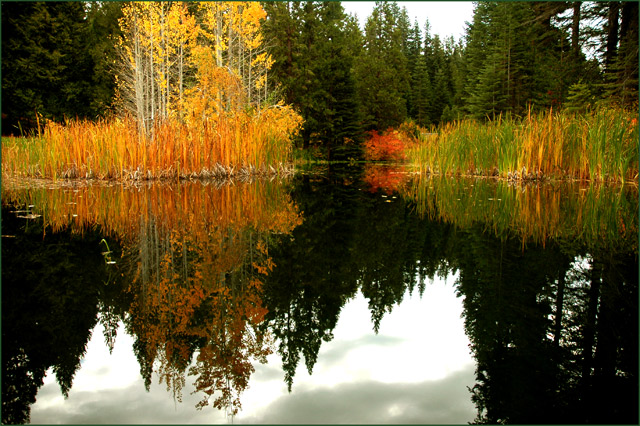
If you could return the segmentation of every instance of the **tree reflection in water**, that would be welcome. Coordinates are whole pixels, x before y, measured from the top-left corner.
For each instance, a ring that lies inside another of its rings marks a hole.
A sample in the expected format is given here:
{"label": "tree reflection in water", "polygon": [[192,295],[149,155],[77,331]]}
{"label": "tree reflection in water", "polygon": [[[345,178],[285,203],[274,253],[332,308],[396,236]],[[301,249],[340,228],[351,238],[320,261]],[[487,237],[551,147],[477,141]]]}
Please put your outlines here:
{"label": "tree reflection in water", "polygon": [[[239,396],[246,387],[253,369],[252,360],[264,361],[271,348],[270,338],[257,328],[266,312],[261,299],[263,278],[275,267],[269,253],[270,233],[285,234],[300,222],[299,213],[280,184],[253,183],[215,187],[203,185],[153,186],[141,191],[135,188],[84,187],[65,192],[60,189],[6,192],[7,207],[2,216],[12,218],[9,205],[37,205],[45,215],[35,223],[12,223],[16,246],[3,247],[3,258],[8,259],[24,242],[31,242],[33,251],[15,268],[3,269],[3,308],[22,299],[29,306],[29,300],[18,291],[23,279],[18,266],[39,274],[33,279],[36,293],[75,292],[71,285],[76,285],[94,297],[79,304],[86,312],[85,317],[75,318],[64,297],[54,298],[68,318],[58,323],[66,335],[73,335],[80,344],[60,347],[74,361],[70,364],[54,357],[32,367],[31,358],[38,359],[30,336],[17,329],[8,351],[3,346],[3,359],[14,361],[3,365],[3,396],[28,392],[11,398],[3,398],[3,422],[28,422],[29,409],[48,367],[53,366],[64,394],[67,394],[97,317],[103,322],[107,344],[113,345],[119,321],[123,321],[128,332],[135,337],[134,349],[148,390],[154,370],[179,401],[186,373],[195,376],[196,391],[204,395],[197,408],[205,407],[212,397],[214,406],[236,413],[241,406]],[[63,282],[54,285],[62,256],[71,257],[86,244],[93,248],[82,253],[93,256],[90,263],[75,265]],[[40,264],[34,259],[53,249],[59,250],[55,241],[69,236],[77,242],[37,271],[32,267]],[[100,234],[113,236],[109,243],[117,259],[115,266],[105,264],[98,245]],[[19,326],[31,319],[8,317],[3,309],[3,320]],[[43,337],[38,344],[57,346],[60,339]],[[110,292],[117,288],[119,295],[97,300],[100,292]],[[103,282],[110,267],[117,268],[116,278]],[[83,319],[82,332],[71,322]],[[41,315],[47,315],[49,309],[41,309]],[[31,386],[20,385],[25,378]],[[189,368],[195,355],[196,364]]]}
{"label": "tree reflection in water", "polygon": [[636,187],[616,187],[573,185],[512,186],[502,182],[491,184],[481,181],[443,179],[436,181],[415,181],[407,188],[421,213],[456,225],[460,229],[443,250],[448,250],[447,257],[460,272],[457,287],[458,294],[464,298],[465,327],[477,362],[477,383],[472,390],[472,398],[478,409],[477,423],[638,423],[638,239],[638,193]]}
{"label": "tree reflection in water", "polygon": [[[637,188],[571,184],[519,186],[484,180],[414,178],[402,182],[394,170],[384,170],[394,181],[384,185],[369,172],[346,174],[332,166],[322,174],[300,174],[286,185],[264,182],[214,188],[203,184],[155,185],[148,188],[78,188],[71,190],[4,191],[3,200],[3,235],[13,235],[3,239],[3,421],[25,421],[47,367],[53,366],[63,392],[68,392],[91,331],[98,320],[104,325],[106,344],[113,345],[119,320],[135,339],[134,349],[148,387],[154,371],[179,400],[187,375],[195,377],[195,389],[203,394],[199,409],[208,404],[236,413],[254,367],[252,361],[263,361],[273,347],[282,357],[285,384],[292,390],[296,369],[302,358],[311,374],[323,342],[331,341],[342,307],[360,291],[367,298],[374,332],[407,292],[423,293],[427,280],[458,271],[457,294],[464,299],[464,323],[477,363],[477,382],[470,394],[478,409],[478,423],[546,423],[637,422],[638,395],[637,364],[638,211]],[[43,217],[29,222],[9,213],[16,205],[36,205]],[[117,265],[107,265],[100,252],[100,238],[106,238]]]}

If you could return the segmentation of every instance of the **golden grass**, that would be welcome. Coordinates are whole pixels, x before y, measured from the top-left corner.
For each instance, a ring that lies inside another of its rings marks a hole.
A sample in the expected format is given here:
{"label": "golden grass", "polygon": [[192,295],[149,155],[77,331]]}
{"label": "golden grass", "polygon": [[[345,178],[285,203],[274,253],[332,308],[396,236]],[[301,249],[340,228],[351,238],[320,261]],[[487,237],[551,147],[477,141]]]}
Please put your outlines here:
{"label": "golden grass", "polygon": [[198,126],[190,126],[170,120],[156,124],[149,139],[138,134],[136,122],[130,118],[91,121],[81,120],[68,121],[64,124],[48,122],[38,136],[23,138],[2,138],[2,162],[3,176],[21,176],[26,177],[115,179],[204,178],[225,177],[240,174],[270,174],[289,171],[292,146],[289,138],[299,130],[302,118],[289,107],[276,106],[251,114],[239,112],[219,120],[205,122]]}
{"label": "golden grass", "polygon": [[402,187],[402,196],[414,202],[418,213],[434,219],[449,222],[463,229],[479,222],[500,237],[513,236],[520,238],[524,244],[532,242],[544,245],[548,240],[561,239],[576,242],[589,246],[601,246],[620,244],[629,244],[636,253],[638,249],[638,186],[632,185],[578,182],[555,184],[550,183],[528,184],[478,178],[454,178],[443,176],[430,176],[423,174],[417,176]]}
{"label": "golden grass", "polygon": [[34,205],[37,213],[43,215],[45,227],[54,233],[71,225],[72,232],[81,233],[89,227],[100,226],[106,235],[122,238],[137,238],[140,221],[153,219],[164,233],[174,229],[187,230],[196,234],[202,229],[212,226],[229,227],[250,227],[267,232],[287,232],[302,221],[298,211],[281,183],[257,180],[251,182],[217,185],[196,183],[139,185],[121,183],[113,184],[92,184],[60,186],[48,185],[44,181],[40,186],[14,187],[10,181],[3,181],[3,203],[13,203],[19,205]]}

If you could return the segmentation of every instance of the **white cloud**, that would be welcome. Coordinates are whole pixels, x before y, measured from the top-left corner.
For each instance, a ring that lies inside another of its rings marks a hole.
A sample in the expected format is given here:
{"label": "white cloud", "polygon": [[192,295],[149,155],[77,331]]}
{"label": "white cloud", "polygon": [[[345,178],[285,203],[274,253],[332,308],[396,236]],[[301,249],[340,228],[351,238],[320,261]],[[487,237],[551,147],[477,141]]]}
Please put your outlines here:
{"label": "white cloud", "polygon": [[384,383],[366,380],[335,387],[324,386],[320,387],[299,386],[298,390],[289,395],[283,396],[275,400],[269,407],[256,413],[237,417],[235,423],[272,423],[276,424],[295,423],[321,423],[325,424],[340,423],[395,423],[408,424],[412,423],[427,424],[462,424],[473,420],[475,416],[475,409],[469,398],[469,393],[466,387],[474,378],[474,368],[470,365],[440,381],[428,381],[417,383]]}

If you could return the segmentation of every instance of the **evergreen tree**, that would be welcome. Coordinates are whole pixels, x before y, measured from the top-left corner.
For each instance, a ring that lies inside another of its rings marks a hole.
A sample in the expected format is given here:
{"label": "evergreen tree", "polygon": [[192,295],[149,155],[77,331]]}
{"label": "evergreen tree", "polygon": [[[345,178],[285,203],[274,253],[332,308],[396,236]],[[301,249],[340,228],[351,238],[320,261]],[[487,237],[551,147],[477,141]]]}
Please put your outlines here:
{"label": "evergreen tree", "polygon": [[416,119],[419,114],[418,110],[418,106],[421,102],[420,96],[423,95],[421,89],[417,86],[425,76],[419,74],[424,74],[426,70],[422,54],[422,38],[418,22],[415,20],[414,25],[410,31],[407,43],[407,50],[408,70],[411,81],[411,89],[408,94],[407,101],[407,111],[410,118]]}
{"label": "evergreen tree", "polygon": [[358,91],[363,109],[365,125],[365,129],[383,129],[400,125],[407,118],[407,102],[406,98],[409,91],[408,61],[405,52],[405,35],[398,25],[401,13],[396,2],[377,2],[365,25],[365,32],[364,49],[362,55],[358,60],[355,71],[358,83]]}
{"label": "evergreen tree", "polygon": [[[357,146],[362,140],[362,130],[360,126],[359,106],[357,102],[354,76],[352,72],[353,58],[349,53],[346,43],[347,32],[345,26],[345,16],[342,6],[336,2],[323,2],[319,7],[320,18],[322,25],[319,36],[318,51],[317,74],[324,89],[325,98],[321,102],[322,108],[319,112],[319,120],[322,124],[319,129],[320,138],[327,151],[328,158],[332,159],[332,149],[337,148],[342,148],[346,145]],[[351,149],[347,149],[351,155],[358,155]]]}
{"label": "evergreen tree", "polygon": [[[352,68],[359,32],[354,34],[354,21],[349,21],[340,3],[331,2],[279,3],[265,3],[268,17],[264,27],[266,36],[272,43],[271,52],[276,62],[271,72],[287,102],[297,107],[305,120],[302,131],[302,148],[308,148],[313,143],[322,146],[330,158],[335,150],[344,151],[345,145],[358,151],[357,147],[362,138],[359,111]],[[356,151],[348,155],[357,155]]]}
{"label": "evergreen tree", "polygon": [[37,113],[49,119],[62,120],[66,117],[93,117],[97,111],[91,107],[94,63],[87,44],[89,32],[83,2],[9,2],[2,4],[2,61],[3,121],[2,130],[4,134],[20,132],[18,127],[35,128]]}
{"label": "evergreen tree", "polygon": [[507,97],[503,90],[503,83],[506,78],[506,74],[501,66],[501,56],[497,53],[493,53],[485,62],[484,66],[479,75],[474,93],[470,101],[470,112],[475,116],[480,118],[485,116],[491,119],[495,118],[499,114],[507,109]]}
{"label": "evergreen tree", "polygon": [[116,86],[113,64],[117,57],[115,46],[115,41],[121,34],[118,19],[122,17],[122,2],[90,2],[88,8],[87,20],[89,28],[88,41],[89,49],[94,65],[92,80],[92,88],[91,109],[103,115],[112,109]]}
{"label": "evergreen tree", "polygon": [[464,80],[466,73],[464,66],[464,62],[463,58],[464,54],[464,46],[461,40],[456,44],[452,38],[450,38],[447,43],[448,47],[449,68],[451,97],[451,102],[450,115],[445,118],[441,118],[441,121],[449,121],[462,118],[463,97],[464,85]]}
{"label": "evergreen tree", "polygon": [[607,49],[615,50],[615,54],[612,53],[605,63],[607,66],[606,71],[605,94],[607,98],[611,98],[623,105],[628,106],[638,105],[638,72],[639,64],[638,59],[639,55],[638,44],[638,2],[622,2],[620,9],[619,45],[614,47],[612,43],[607,45]]}
{"label": "evergreen tree", "polygon": [[435,35],[431,40],[431,46],[429,50],[430,56],[428,63],[431,64],[431,79],[432,95],[429,101],[429,122],[432,124],[438,124],[445,108],[450,105],[451,92],[449,88],[450,78],[448,74],[448,69],[447,58],[439,36]]}
{"label": "evergreen tree", "polygon": [[466,63],[466,74],[467,112],[477,117],[491,116],[496,113],[508,111],[517,115],[523,115],[532,102],[537,108],[546,108],[556,105],[560,105],[566,96],[569,85],[574,82],[566,71],[571,59],[569,35],[551,24],[551,17],[559,10],[556,6],[551,10],[538,7],[536,3],[492,3],[478,3],[474,12],[474,19],[467,32]]}
{"label": "evergreen tree", "polygon": [[412,92],[413,96],[411,116],[419,126],[426,126],[431,123],[430,118],[429,109],[430,101],[432,97],[432,89],[430,80],[426,65],[425,55],[420,55],[417,59],[413,76],[412,77]]}
{"label": "evergreen tree", "polygon": [[265,36],[269,42],[269,50],[274,60],[271,70],[272,75],[276,81],[277,90],[287,104],[293,104],[296,100],[296,82],[299,69],[296,62],[300,59],[299,36],[299,20],[297,15],[301,2],[287,2],[263,2],[267,16],[263,24],[263,29]]}

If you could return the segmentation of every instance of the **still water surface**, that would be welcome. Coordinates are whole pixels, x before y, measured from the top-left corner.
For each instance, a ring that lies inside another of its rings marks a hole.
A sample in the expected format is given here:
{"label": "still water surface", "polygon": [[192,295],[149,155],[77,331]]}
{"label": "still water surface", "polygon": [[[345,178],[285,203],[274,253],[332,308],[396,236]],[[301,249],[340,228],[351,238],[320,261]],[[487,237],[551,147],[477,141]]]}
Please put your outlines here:
{"label": "still water surface", "polygon": [[464,423],[477,421],[520,423],[638,423],[638,187],[556,183],[522,185],[493,180],[418,177],[398,168],[368,166],[363,169],[313,169],[286,180],[221,183],[185,182],[177,184],[64,184],[3,182],[2,209],[2,420],[53,423],[226,423],[260,423]]}

